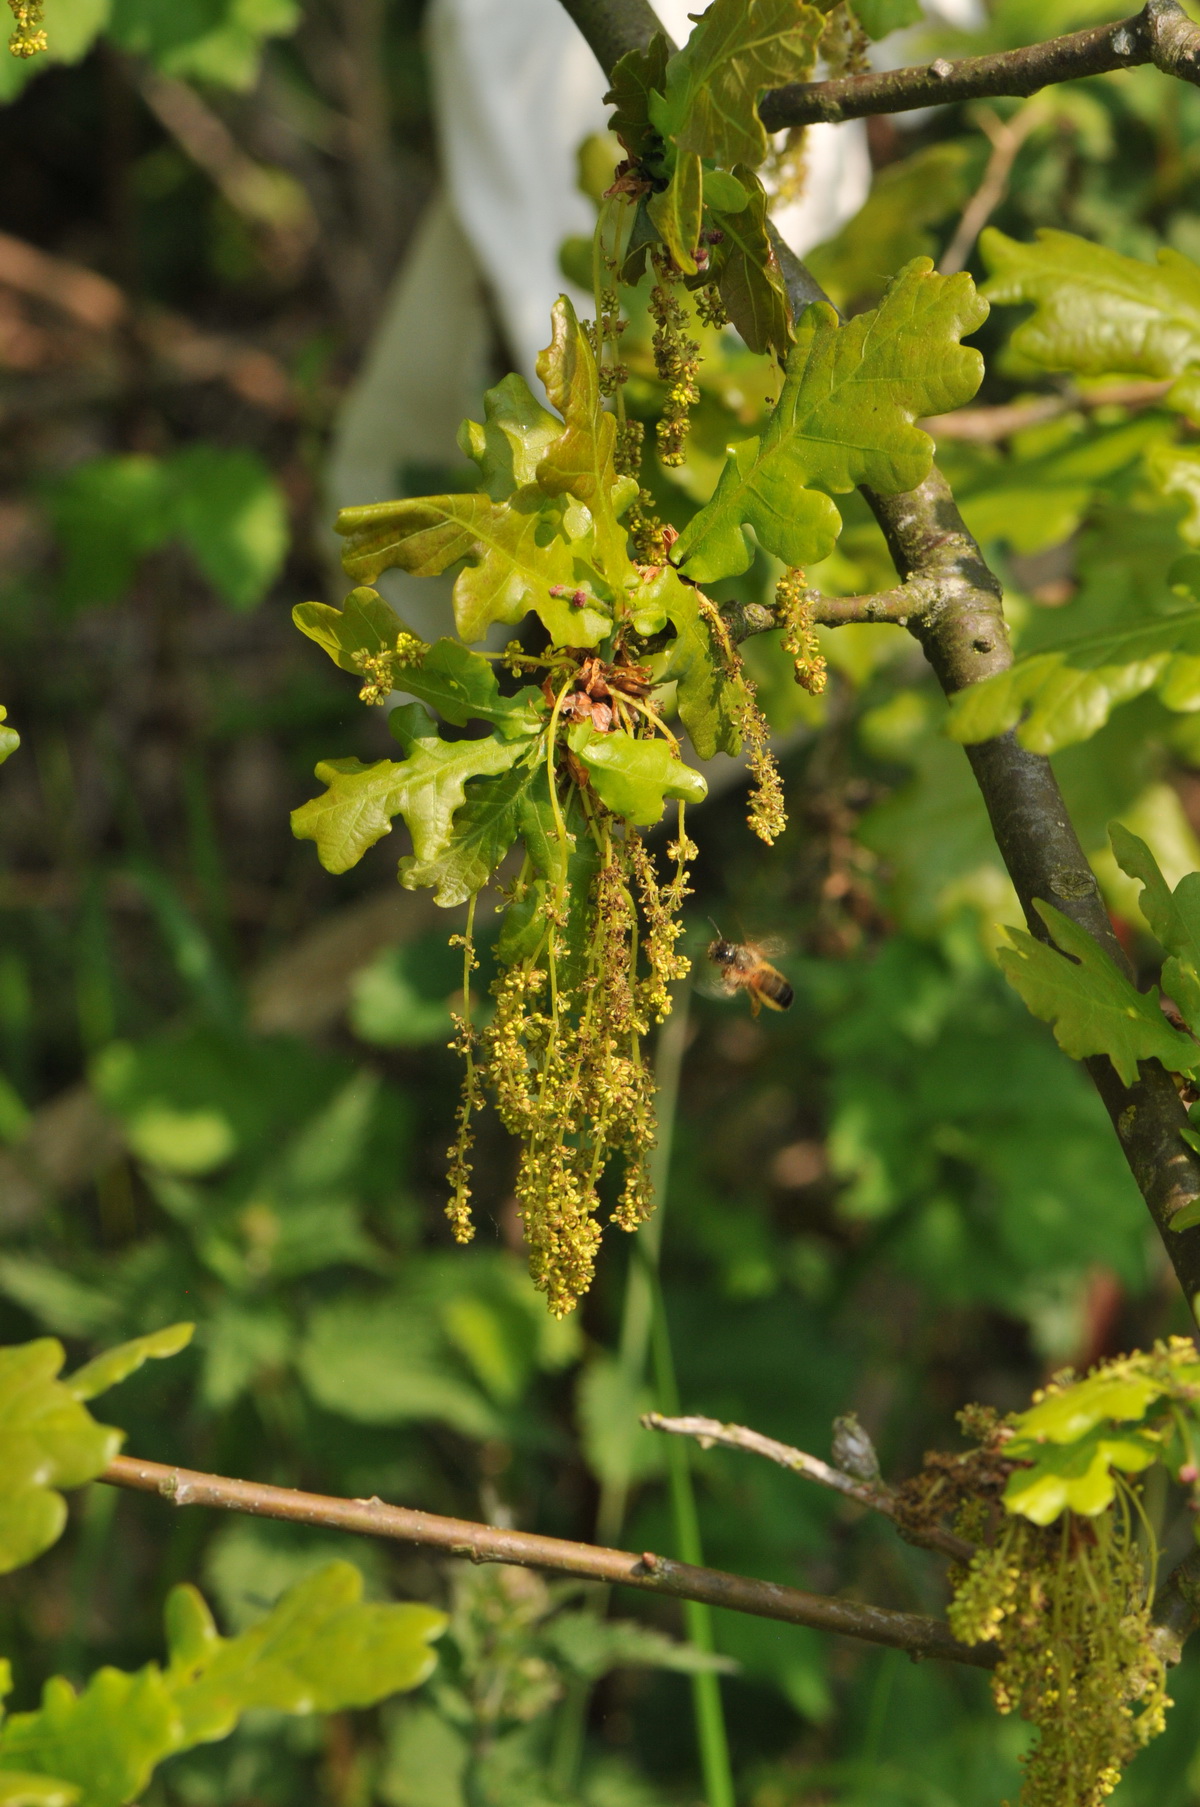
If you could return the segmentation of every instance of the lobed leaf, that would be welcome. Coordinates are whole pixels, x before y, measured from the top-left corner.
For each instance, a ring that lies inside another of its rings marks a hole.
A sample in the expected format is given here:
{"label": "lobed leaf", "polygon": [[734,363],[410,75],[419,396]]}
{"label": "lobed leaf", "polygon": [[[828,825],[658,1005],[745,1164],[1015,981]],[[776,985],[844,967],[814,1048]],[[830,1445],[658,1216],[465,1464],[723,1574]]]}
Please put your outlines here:
{"label": "lobed leaf", "polygon": [[382,760],[367,766],[355,758],[320,762],[315,775],[327,785],[324,793],[291,812],[292,830],[296,838],[315,840],[321,865],[334,874],[349,870],[375,842],[391,831],[392,818],[402,814],[409,829],[417,861],[435,860],[450,843],[454,813],[464,804],[467,780],[507,770],[522,755],[526,742],[492,736],[482,740],[443,741],[419,703],[392,711],[389,726],[405,742],[408,756],[403,762]]}
{"label": "lobed leaf", "polygon": [[376,590],[368,586],[360,586],[352,591],[341,609],[317,601],[294,605],[292,619],[301,632],[321,646],[339,668],[362,677],[362,666],[354,660],[356,652],[374,655],[394,650],[400,634],[409,632],[402,620]]}
{"label": "lobed leaf", "polygon": [[1010,669],[960,692],[952,700],[947,730],[953,739],[967,745],[988,740],[1015,728],[1022,746],[1046,755],[1089,737],[1104,725],[1115,706],[1153,689],[1167,708],[1185,712],[1200,709],[1200,608],[1193,607],[1118,631],[1082,637],[1016,661]]}
{"label": "lobed leaf", "polygon": [[674,171],[666,189],[654,195],[647,203],[647,214],[678,268],[687,274],[695,274],[698,269],[696,251],[700,241],[703,217],[704,169],[698,153],[685,151],[678,154]]}
{"label": "lobed leaf", "polygon": [[991,227],[980,236],[980,251],[991,274],[984,293],[998,305],[1033,304],[1035,312],[1014,331],[1013,348],[1036,363],[1089,376],[1124,374],[1180,379],[1170,397],[1178,406],[1189,403],[1196,381],[1185,374],[1200,365],[1200,266],[1173,249],[1161,248],[1155,266],[1063,231],[1040,228],[1035,243],[1023,245]]}
{"label": "lobed leaf", "polygon": [[650,119],[663,138],[730,171],[738,162],[757,167],[766,156],[767,138],[756,107],[763,90],[789,82],[807,80],[813,69],[824,22],[824,13],[800,0],[712,0],[684,46],[667,62],[664,91],[649,96]]}
{"label": "lobed leaf", "polygon": [[[735,172],[748,197],[745,205],[734,213],[725,212],[712,200],[714,225],[723,233],[717,264],[719,293],[730,318],[750,350],[760,354],[772,351],[785,360],[794,337],[790,305],[784,281],[767,228],[768,197],[752,170],[740,164]],[[711,183],[706,176],[706,197],[710,198]]]}
{"label": "lobed leaf", "polygon": [[614,109],[610,121],[611,129],[618,135],[631,160],[644,162],[662,148],[650,116],[651,99],[656,91],[661,94],[665,88],[667,64],[672,53],[666,35],[658,31],[645,48],[626,52],[613,67],[610,89],[603,98]]}
{"label": "lobed leaf", "polygon": [[696,588],[682,581],[670,565],[645,590],[638,621],[651,618],[650,603],[675,627],[675,639],[671,642],[661,679],[663,683],[675,682],[677,711],[699,757],[708,760],[719,750],[735,756],[741,749],[741,717],[746,698],[744,683],[729,672],[702,612]]}
{"label": "lobed leaf", "polygon": [[122,1445],[123,1432],[94,1420],[82,1403],[124,1378],[150,1358],[174,1354],[190,1340],[193,1326],[182,1323],[130,1342],[95,1359],[65,1381],[58,1379],[65,1357],[61,1343],[51,1337],[0,1349],[0,1574],[33,1560],[59,1538],[65,1522],[66,1504],[57,1488],[81,1486],[101,1473]]}
{"label": "lobed leaf", "polygon": [[642,741],[621,730],[598,735],[589,722],[579,723],[568,732],[569,746],[587,768],[593,787],[606,807],[636,826],[652,826],[661,819],[667,797],[698,804],[707,796],[707,783],[701,774],[682,762],[662,737]]}
{"label": "lobed leaf", "polygon": [[479,466],[486,493],[497,503],[508,499],[515,491],[535,481],[538,464],[556,438],[562,433],[562,421],[539,404],[522,375],[511,373],[484,395],[485,419],[482,425],[469,420],[463,422],[458,433],[459,448]]}
{"label": "lobed leaf", "polygon": [[489,721],[506,740],[527,737],[541,728],[548,708],[538,688],[527,685],[514,696],[501,695],[494,664],[452,638],[442,638],[433,644],[418,665],[404,668],[403,687],[450,723],[463,727],[473,720]]}
{"label": "lobed leaf", "polygon": [[890,494],[916,487],[929,472],[933,443],[914,423],[919,416],[960,406],[974,394],[983,373],[980,354],[957,343],[963,333],[977,329],[987,312],[968,275],[939,276],[926,259],[917,259],[890,283],[878,307],[840,326],[831,306],[810,305],[799,323],[779,402],[762,437],[733,446],[712,497],[684,530],[674,548],[674,561],[697,582],[711,581],[748,570],[754,553],[744,529],[752,526],[761,546],[791,567],[816,562],[831,553],[842,524],[837,508],[813,484],[841,493],[863,483]]}
{"label": "lobed leaf", "polygon": [[1108,830],[1118,866],[1144,886],[1138,902],[1150,928],[1168,955],[1161,974],[1161,986],[1178,1006],[1192,1032],[1200,1035],[1200,873],[1186,873],[1172,893],[1147,843],[1116,822]]}
{"label": "lobed leaf", "polygon": [[1000,962],[1006,976],[1034,1015],[1052,1024],[1058,1045],[1076,1060],[1106,1054],[1126,1086],[1137,1082],[1139,1060],[1157,1059],[1171,1072],[1190,1073],[1200,1064],[1200,1046],[1170,1026],[1158,1006],[1157,995],[1140,994],[1087,932],[1047,903],[1035,898],[1034,905],[1062,954],[1015,927],[1006,930],[1014,946],[1000,950]]}
{"label": "lobed leaf", "polygon": [[[165,1672],[152,1662],[133,1675],[111,1668],[100,1669],[80,1694],[61,1676],[47,1682],[39,1710],[11,1716],[0,1729],[0,1774],[43,1774],[75,1789],[60,1799],[77,1801],[80,1807],[122,1807],[143,1793],[157,1764],[172,1753],[227,1736],[243,1713],[257,1708],[299,1714],[364,1706],[421,1684],[435,1664],[429,1644],[445,1630],[446,1615],[423,1605],[363,1604],[361,1572],[348,1563],[334,1562],[291,1587],[268,1616],[235,1639],[222,1639],[201,1596],[190,1585],[174,1589],[165,1607],[169,1658]],[[39,1807],[53,1807],[54,1797],[32,1797]]]}
{"label": "lobed leaf", "polygon": [[1009,1477],[1003,1498],[1006,1509],[1045,1527],[1066,1510],[1093,1517],[1110,1506],[1117,1490],[1112,1473],[1113,1467],[1130,1474],[1145,1469],[1160,1457],[1163,1448],[1157,1438],[1135,1431],[1123,1432],[1098,1429],[1069,1444],[1049,1443],[1038,1448],[1031,1466],[1014,1471]]}
{"label": "lobed leaf", "polygon": [[586,505],[593,519],[593,557],[602,574],[615,586],[628,568],[626,537],[618,525],[617,517],[637,493],[638,485],[632,477],[617,477],[613,460],[616,437],[616,418],[603,409],[596,358],[569,299],[560,295],[552,310],[552,343],[538,354],[537,371],[551,402],[567,425],[547,448],[536,468],[537,483],[548,496],[570,494]]}
{"label": "lobed leaf", "polygon": [[496,776],[472,780],[467,786],[463,804],[454,815],[452,836],[440,852],[430,857],[405,856],[400,862],[399,877],[404,888],[436,887],[435,902],[444,908],[462,903],[484,887],[513,844],[520,830],[523,801],[542,765],[525,761]]}
{"label": "lobed leaf", "polygon": [[578,985],[585,973],[590,945],[588,910],[593,881],[600,865],[600,854],[586,820],[577,790],[571,789],[563,809],[566,832],[565,842],[560,838],[550,799],[549,783],[544,763],[538,761],[530,787],[521,795],[519,829],[535,876],[521,881],[514,899],[505,912],[496,951],[502,965],[537,958],[547,938],[547,904],[559,893],[566,895],[567,921],[561,932],[557,979],[566,990]]}

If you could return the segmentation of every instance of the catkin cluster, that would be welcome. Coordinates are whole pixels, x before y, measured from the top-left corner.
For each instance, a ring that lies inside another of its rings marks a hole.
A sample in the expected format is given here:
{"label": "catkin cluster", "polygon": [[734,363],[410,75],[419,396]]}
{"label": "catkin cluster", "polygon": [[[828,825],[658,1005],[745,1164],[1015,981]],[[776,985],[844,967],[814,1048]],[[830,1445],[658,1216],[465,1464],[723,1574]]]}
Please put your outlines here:
{"label": "catkin cluster", "polygon": [[544,942],[529,958],[502,969],[492,985],[494,1016],[482,1034],[461,1019],[454,1043],[466,1058],[458,1137],[450,1152],[452,1197],[446,1211],[458,1241],[470,1240],[470,1120],[487,1090],[501,1121],[520,1144],[515,1194],[529,1252],[531,1275],[555,1316],[568,1314],[591,1284],[601,1234],[599,1186],[612,1160],[623,1163],[623,1180],[609,1220],[628,1231],[636,1229],[653,1208],[647,1163],[654,1145],[653,1076],[641,1049],[652,1020],[661,1022],[671,1010],[670,985],[688,974],[689,962],[677,949],[680,908],[688,893],[686,861],[695,851],[684,830],[681,807],[672,878],[663,885],[640,835],[609,817],[592,817],[599,863],[582,911],[586,951],[577,983],[562,985],[573,902],[563,889],[546,903]]}
{"label": "catkin cluster", "polygon": [[1001,1713],[1016,1711],[1037,1728],[1037,1741],[1025,1760],[1021,1807],[1097,1807],[1111,1794],[1136,1753],[1163,1730],[1167,1706],[1164,1663],[1154,1643],[1145,1570],[1135,1537],[1127,1489],[1107,1511],[1091,1519],[1065,1512],[1053,1526],[1041,1528],[1020,1517],[1008,1517],[995,1544],[980,1551],[960,1579],[948,1615],[952,1630],[964,1642],[998,1641],[1002,1653],[993,1677],[993,1695]]}

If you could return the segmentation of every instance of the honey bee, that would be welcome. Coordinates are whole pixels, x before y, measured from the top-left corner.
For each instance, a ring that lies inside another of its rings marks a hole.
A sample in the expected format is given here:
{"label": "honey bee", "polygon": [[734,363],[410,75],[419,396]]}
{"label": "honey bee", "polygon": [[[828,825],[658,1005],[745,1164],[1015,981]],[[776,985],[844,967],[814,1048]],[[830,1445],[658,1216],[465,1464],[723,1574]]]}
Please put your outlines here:
{"label": "honey bee", "polygon": [[752,1014],[757,1017],[762,1006],[779,1011],[789,1009],[794,999],[794,989],[784,976],[767,960],[763,947],[753,943],[733,943],[717,936],[708,946],[707,955],[717,970],[719,990],[729,997],[744,989],[750,998]]}

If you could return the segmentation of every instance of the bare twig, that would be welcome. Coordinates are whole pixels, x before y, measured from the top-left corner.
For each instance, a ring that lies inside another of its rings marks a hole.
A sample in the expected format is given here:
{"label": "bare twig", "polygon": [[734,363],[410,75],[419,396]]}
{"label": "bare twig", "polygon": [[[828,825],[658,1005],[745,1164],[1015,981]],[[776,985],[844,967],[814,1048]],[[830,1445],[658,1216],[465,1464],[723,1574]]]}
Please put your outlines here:
{"label": "bare twig", "polygon": [[1084,391],[1068,385],[1057,395],[1038,396],[1022,402],[963,409],[951,414],[928,417],[918,423],[937,439],[951,439],[984,444],[1000,442],[1025,429],[1076,411],[1087,411],[1114,405],[1135,409],[1152,406],[1161,401],[1172,385],[1170,380],[1140,379],[1101,385]]}
{"label": "bare twig", "polygon": [[975,1546],[948,1531],[935,1527],[916,1535],[897,1524],[893,1494],[885,1484],[862,1481],[812,1455],[743,1426],[697,1416],[667,1417],[654,1411],[642,1417],[641,1422],[648,1429],[693,1437],[704,1447],[718,1445],[759,1455],[890,1518],[905,1540],[937,1551],[956,1561],[966,1563],[976,1554]]}
{"label": "bare twig", "polygon": [[1200,81],[1200,30],[1173,0],[1150,0],[1142,12],[1133,17],[1014,50],[951,61],[939,58],[929,64],[784,87],[765,95],[758,111],[768,130],[912,110],[926,106],[997,96],[1024,97],[1057,83],[1152,63],[1165,73],[1193,83]]}
{"label": "bare twig", "polygon": [[1015,159],[1022,145],[1033,130],[1047,119],[1045,104],[1034,102],[1020,110],[1011,120],[1004,121],[990,107],[978,110],[978,122],[993,146],[980,185],[964,210],[957,228],[938,265],[941,274],[952,274],[964,269],[979,235],[992,213],[1004,198]]}
{"label": "bare twig", "polygon": [[998,1658],[994,1645],[960,1645],[941,1621],[859,1603],[810,1594],[797,1589],[678,1562],[646,1551],[640,1555],[439,1516],[370,1500],[345,1500],[218,1476],[127,1457],[117,1457],[99,1479],[115,1486],[156,1494],[176,1506],[197,1505],[387,1538],[436,1549],[477,1562],[496,1562],[554,1571],[829,1631],[905,1650],[915,1657],[936,1657],[990,1669]]}

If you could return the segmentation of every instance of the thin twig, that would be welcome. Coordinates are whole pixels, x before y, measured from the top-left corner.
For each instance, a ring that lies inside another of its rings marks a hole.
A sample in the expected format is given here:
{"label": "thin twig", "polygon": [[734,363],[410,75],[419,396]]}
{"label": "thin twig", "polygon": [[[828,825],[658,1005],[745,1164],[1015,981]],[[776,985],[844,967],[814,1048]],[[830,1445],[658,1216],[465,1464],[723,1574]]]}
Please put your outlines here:
{"label": "thin twig", "polygon": [[917,424],[938,439],[951,439],[984,444],[998,443],[1019,432],[1074,411],[1088,411],[1115,405],[1133,409],[1149,407],[1161,401],[1172,385],[1171,380],[1138,379],[1082,390],[1067,385],[1060,394],[1040,396],[1021,402],[966,408],[950,414],[926,417]]}
{"label": "thin twig", "polygon": [[1149,64],[1157,66],[1162,72],[1193,83],[1200,81],[1200,30],[1173,0],[1151,0],[1141,13],[1125,19],[1014,50],[951,61],[940,57],[929,64],[780,88],[765,95],[758,112],[768,130],[906,111],[933,105],[997,96],[1024,97],[1052,84]]}
{"label": "thin twig", "polygon": [[568,1574],[837,1633],[905,1650],[915,1657],[936,1657],[984,1668],[994,1667],[998,1654],[994,1645],[967,1646],[958,1642],[941,1621],[677,1562],[648,1551],[641,1555],[444,1517],[386,1504],[378,1499],[346,1500],[208,1474],[129,1457],[117,1457],[99,1478],[107,1484],[157,1495],[175,1506],[197,1505],[380,1537],[441,1550],[477,1563],[496,1562]]}
{"label": "thin twig", "polygon": [[990,108],[980,108],[978,115],[979,124],[992,143],[992,150],[978,188],[965,207],[957,228],[938,265],[939,271],[945,275],[957,273],[965,267],[979,235],[993,212],[1004,198],[1015,159],[1022,145],[1033,130],[1048,118],[1046,106],[1035,102],[1021,109],[1011,120],[1005,121]]}
{"label": "thin twig", "polygon": [[965,1564],[977,1553],[974,1545],[937,1526],[919,1534],[910,1532],[897,1523],[894,1497],[887,1485],[862,1481],[812,1455],[740,1425],[724,1423],[700,1416],[667,1417],[658,1413],[648,1413],[640,1420],[646,1428],[672,1434],[694,1437],[704,1448],[714,1444],[756,1454],[890,1518],[905,1540],[936,1551]]}

